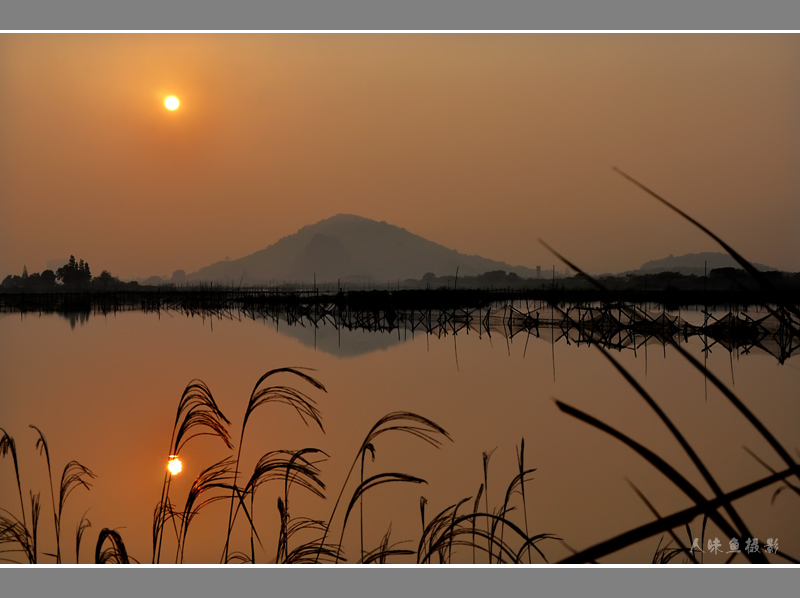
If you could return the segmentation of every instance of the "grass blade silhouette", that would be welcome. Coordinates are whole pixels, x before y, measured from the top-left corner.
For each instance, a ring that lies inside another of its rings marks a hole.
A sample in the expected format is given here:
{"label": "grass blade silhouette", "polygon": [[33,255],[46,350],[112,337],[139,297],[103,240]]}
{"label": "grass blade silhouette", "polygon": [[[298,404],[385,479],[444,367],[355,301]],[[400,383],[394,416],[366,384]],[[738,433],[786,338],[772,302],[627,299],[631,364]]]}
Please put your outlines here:
{"label": "grass blade silhouette", "polygon": [[641,541],[679,526],[687,524],[699,516],[718,508],[725,502],[732,502],[772,485],[800,472],[800,466],[796,466],[736,489],[728,493],[722,498],[716,498],[691,507],[628,531],[570,556],[559,562],[565,564],[572,564],[590,562],[616,552]]}
{"label": "grass blade silhouette", "polygon": [[[653,515],[658,519],[662,518],[660,514],[652,503],[636,485],[630,480],[626,478],[627,482],[637,495],[644,503]],[[672,539],[678,546],[678,550],[686,552],[693,563],[697,564],[697,561],[692,551],[686,547],[676,534],[673,529],[669,529],[669,533]],[[654,558],[654,565],[655,563],[655,556]]]}
{"label": "grass blade silhouette", "polygon": [[[610,426],[583,412],[560,401],[556,400],[557,407],[564,412],[604,432],[621,441],[640,455],[671,481],[698,505],[707,505],[711,504],[695,487],[671,466],[660,457],[651,451]],[[704,511],[720,530],[730,537],[738,537],[737,533],[723,517],[715,509],[710,511]],[[761,563],[767,563],[766,559],[761,553],[755,553],[759,556],[751,554],[746,555],[752,562]],[[724,505],[727,501],[724,496],[716,498]]]}
{"label": "grass blade silhouette", "polygon": [[725,384],[716,376],[706,368],[695,358],[676,342],[671,341],[671,345],[688,361],[699,371],[705,374],[712,383],[735,407],[762,436],[779,455],[790,468],[797,465],[789,453],[763,424]]}
{"label": "grass blade silhouette", "polygon": [[[605,349],[598,344],[597,348],[611,363],[615,368],[657,414],[660,419],[679,443],[692,462],[709,485],[717,497],[722,497],[724,494],[709,470],[705,466],[683,435],[655,401],[626,369]],[[724,507],[738,531],[737,537],[753,537],[746,525],[732,504],[726,504]]]}

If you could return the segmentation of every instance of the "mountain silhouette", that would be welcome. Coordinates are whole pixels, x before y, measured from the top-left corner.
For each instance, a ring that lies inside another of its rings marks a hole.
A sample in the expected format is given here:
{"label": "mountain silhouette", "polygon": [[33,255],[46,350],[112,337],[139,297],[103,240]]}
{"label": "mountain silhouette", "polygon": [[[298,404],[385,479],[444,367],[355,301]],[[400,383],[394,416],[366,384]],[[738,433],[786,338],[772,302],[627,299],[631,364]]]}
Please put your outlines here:
{"label": "mountain silhouette", "polygon": [[[688,253],[680,256],[671,255],[665,258],[646,262],[637,270],[625,273],[636,274],[647,274],[670,271],[688,275],[703,275],[705,270],[710,273],[713,269],[730,267],[737,268],[742,268],[729,254],[718,252]],[[770,267],[754,263],[753,266],[760,271],[771,271]]]}
{"label": "mountain silhouette", "polygon": [[296,232],[259,251],[239,259],[216,262],[187,276],[188,280],[254,284],[292,282],[329,282],[372,283],[402,281],[410,278],[421,279],[425,273],[431,272],[438,276],[454,275],[458,269],[459,276],[475,275],[494,270],[513,272],[523,277],[536,277],[536,270],[520,266],[515,266],[478,256],[462,254],[394,225],[350,214],[340,214],[302,228]]}

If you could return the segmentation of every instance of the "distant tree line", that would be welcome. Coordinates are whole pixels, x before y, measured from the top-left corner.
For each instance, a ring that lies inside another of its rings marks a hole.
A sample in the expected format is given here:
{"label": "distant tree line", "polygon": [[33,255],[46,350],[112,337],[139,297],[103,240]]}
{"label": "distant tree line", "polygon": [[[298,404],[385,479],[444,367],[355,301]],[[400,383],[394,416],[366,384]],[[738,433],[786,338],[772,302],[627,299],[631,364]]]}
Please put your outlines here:
{"label": "distant tree line", "polygon": [[[141,283],[135,281],[123,282],[105,270],[98,276],[92,276],[89,263],[70,255],[69,261],[55,271],[49,270],[30,274],[25,266],[21,275],[9,275],[0,284],[0,290],[15,292],[40,292],[72,290],[95,291],[130,290],[152,288],[175,288],[188,279],[182,270],[175,271],[170,281],[160,277],[152,277]],[[596,277],[610,291],[656,291],[669,292],[692,291],[737,291],[758,289],[758,285],[746,271],[737,268],[726,267],[711,270],[707,277],[676,272],[668,272],[603,275]],[[437,276],[430,271],[420,279],[408,279],[387,284],[388,289],[412,289],[541,290],[578,291],[594,289],[593,285],[581,275],[567,276],[561,275],[524,278],[513,272],[497,270],[471,276]],[[800,292],[800,273],[769,271],[763,273],[777,290]]]}
{"label": "distant tree line", "polygon": [[509,273],[503,270],[489,271],[479,275],[465,276],[457,276],[452,275],[438,276],[431,272],[426,273],[421,280],[410,279],[405,281],[406,286],[410,288],[426,288],[430,289],[459,288],[487,289],[494,288],[537,288],[543,285],[543,280],[531,278],[526,279],[513,272]]}
{"label": "distant tree line", "polygon": [[[646,290],[655,291],[713,291],[728,290],[757,289],[758,285],[746,271],[738,268],[726,267],[711,270],[707,277],[673,272],[644,273],[600,276],[598,280],[609,290],[620,291]],[[524,278],[512,272],[508,273],[502,270],[497,270],[474,276],[438,276],[430,272],[425,274],[421,280],[409,279],[403,281],[404,288],[419,289],[521,289],[549,289],[553,287],[560,290],[583,290],[595,288],[581,275],[553,279],[549,277],[535,278]],[[777,289],[796,290],[800,289],[800,273],[787,273],[776,271],[771,271],[763,273]]]}
{"label": "distant tree line", "polygon": [[113,276],[106,269],[98,276],[92,276],[89,264],[82,259],[78,260],[71,254],[69,261],[55,271],[47,269],[39,273],[29,274],[26,266],[23,267],[22,275],[8,275],[0,285],[1,289],[11,291],[44,292],[56,290],[110,290],[132,288],[140,286],[135,282],[126,283]]}

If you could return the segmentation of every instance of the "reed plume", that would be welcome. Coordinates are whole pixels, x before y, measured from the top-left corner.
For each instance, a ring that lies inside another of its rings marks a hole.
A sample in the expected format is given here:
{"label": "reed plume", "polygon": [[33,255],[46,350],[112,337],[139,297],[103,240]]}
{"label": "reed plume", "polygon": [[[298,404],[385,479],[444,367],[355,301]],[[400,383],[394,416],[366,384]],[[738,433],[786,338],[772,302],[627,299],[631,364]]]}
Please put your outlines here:
{"label": "reed plume", "polygon": [[[230,423],[219,408],[206,384],[200,380],[195,379],[188,384],[180,399],[170,441],[168,455],[177,457],[188,441],[198,436],[209,435],[220,439],[228,449],[233,449],[227,427]],[[165,523],[172,512],[169,506],[169,488],[172,476],[166,469],[160,500],[155,510],[152,532],[153,536],[153,563],[159,563]],[[180,531],[177,538],[180,544]]]}
{"label": "reed plume", "polygon": [[247,424],[256,409],[264,405],[274,403],[289,405],[307,426],[313,421],[324,433],[321,414],[315,403],[314,399],[302,392],[286,385],[261,386],[265,381],[276,374],[285,373],[298,377],[317,389],[327,392],[324,386],[315,379],[304,372],[303,368],[285,367],[271,370],[262,375],[256,383],[250,396],[243,420],[241,433],[235,463],[230,501],[228,526],[223,554],[223,562],[228,562],[229,554],[230,538],[235,521],[234,504],[242,448]]}

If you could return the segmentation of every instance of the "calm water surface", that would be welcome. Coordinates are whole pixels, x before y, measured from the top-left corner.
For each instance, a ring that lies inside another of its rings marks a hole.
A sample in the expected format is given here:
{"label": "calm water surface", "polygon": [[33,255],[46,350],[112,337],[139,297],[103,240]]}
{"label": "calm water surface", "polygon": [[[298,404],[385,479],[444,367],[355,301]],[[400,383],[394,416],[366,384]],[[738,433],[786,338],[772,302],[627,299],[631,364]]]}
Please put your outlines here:
{"label": "calm water surface", "polygon": [[[329,392],[317,391],[288,376],[279,381],[309,392],[322,411],[325,432],[306,425],[285,405],[269,405],[256,411],[247,427],[241,467],[247,477],[260,456],[270,450],[316,447],[331,455],[321,466],[328,502],[294,488],[291,515],[326,519],[367,430],[383,415],[400,410],[416,412],[442,425],[454,438],[437,449],[407,434],[385,434],[375,444],[375,462],[367,461],[365,475],[398,471],[426,479],[427,485],[390,483],[368,492],[364,504],[366,549],[375,548],[392,524],[391,542],[411,541],[398,547],[416,549],[421,530],[420,497],[426,498],[426,519],[464,498],[476,496],[483,479],[483,452],[489,452],[488,507],[497,510],[516,471],[516,448],[524,436],[526,467],[537,468],[526,488],[528,527],[531,533],[553,533],[565,541],[549,540],[539,545],[550,563],[618,534],[654,518],[626,481],[634,482],[663,516],[691,506],[692,502],[639,456],[616,440],[559,411],[554,397],[599,418],[661,455],[709,497],[710,490],[659,419],[596,348],[518,334],[510,340],[473,331],[439,337],[407,333],[340,332],[333,328],[294,327],[262,321],[205,319],[175,314],[126,313],[91,317],[74,328],[60,315],[0,315],[0,425],[16,439],[24,493],[41,491],[40,553],[53,550],[52,519],[45,461],[35,450],[36,432],[27,426],[35,423],[48,438],[56,485],[65,464],[74,458],[98,475],[90,492],[80,488],[71,495],[62,519],[64,562],[75,562],[75,528],[85,510],[92,523],[81,549],[81,561],[90,563],[100,529],[118,529],[135,559],[150,563],[152,514],[159,499],[170,435],[180,394],[193,377],[205,381],[231,424],[231,436],[238,440],[247,399],[260,375],[272,368],[290,366],[310,367]],[[649,391],[688,439],[726,492],[769,475],[742,447],[747,446],[776,470],[783,466],[774,452],[715,389],[675,351],[656,343],[614,355]],[[708,366],[735,392],[790,451],[797,451],[800,419],[800,360],[795,356],[782,365],[766,353],[732,354],[717,344],[708,355]],[[778,538],[780,551],[800,556],[800,510],[797,496],[784,491],[771,503],[775,485],[735,503],[758,540]],[[228,502],[219,502],[201,510],[189,530],[185,561],[218,563],[223,549]],[[185,472],[174,479],[170,496],[181,506],[194,475],[229,453],[218,439],[201,436],[182,450]],[[275,503],[283,488],[275,483],[260,488],[253,513],[265,547],[255,554],[259,563],[274,560],[279,519]],[[0,505],[19,514],[12,460],[0,459]],[[602,562],[651,562],[660,535],[606,558]],[[345,549],[349,562],[358,560],[359,525],[355,518],[346,529]],[[249,551],[249,537],[243,524],[234,536],[234,550]],[[166,539],[162,562],[174,562],[175,541]],[[705,538],[719,537],[725,551],[729,541],[710,523]],[[686,347],[702,361],[702,345],[696,338]],[[331,540],[338,541],[343,511],[334,520]],[[521,504],[516,496],[511,518],[522,523]],[[702,517],[692,522],[692,532],[699,537]],[[724,562],[725,556],[706,555],[706,562]]]}

